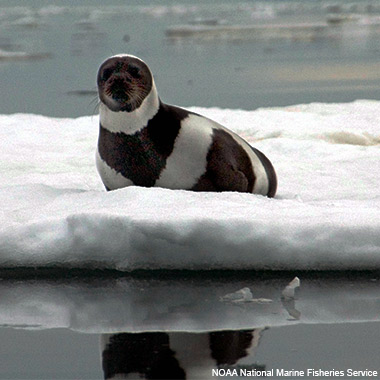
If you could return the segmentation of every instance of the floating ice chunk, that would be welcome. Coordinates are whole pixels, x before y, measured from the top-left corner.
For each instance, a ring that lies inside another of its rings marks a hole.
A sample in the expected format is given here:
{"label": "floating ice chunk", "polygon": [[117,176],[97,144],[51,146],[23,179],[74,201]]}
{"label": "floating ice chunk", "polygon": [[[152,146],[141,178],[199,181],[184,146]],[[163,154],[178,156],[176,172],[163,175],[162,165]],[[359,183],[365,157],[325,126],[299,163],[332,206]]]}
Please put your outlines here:
{"label": "floating ice chunk", "polygon": [[0,49],[0,61],[4,61],[25,60],[35,60],[46,59],[51,57],[51,54],[42,52],[40,53],[30,53],[22,51],[8,51]]}
{"label": "floating ice chunk", "polygon": [[253,299],[250,301],[248,302],[262,304],[272,303],[273,301],[272,299],[262,298],[256,298],[258,299]]}
{"label": "floating ice chunk", "polygon": [[223,22],[217,18],[201,18],[199,17],[189,21],[189,24],[194,25],[201,25],[214,26],[219,25]]}
{"label": "floating ice chunk", "polygon": [[226,294],[225,296],[221,297],[222,302],[223,301],[234,302],[247,302],[252,301],[253,297],[252,293],[248,287],[245,287],[233,293]]}
{"label": "floating ice chunk", "polygon": [[48,5],[48,6],[42,8],[38,10],[38,14],[41,16],[49,17],[59,15],[67,12],[71,9],[69,7],[52,5]]}
{"label": "floating ice chunk", "polygon": [[177,39],[190,38],[200,40],[249,40],[272,39],[288,39],[311,40],[317,37],[324,35],[327,29],[327,23],[302,23],[298,24],[248,25],[183,25],[171,26],[165,30],[166,36],[170,39]]}
{"label": "floating ice chunk", "polygon": [[272,301],[271,299],[261,298],[255,298],[254,300],[251,290],[247,287],[245,287],[233,293],[226,294],[225,296],[221,297],[221,301],[237,303],[244,303],[248,302],[253,303],[258,303],[262,304],[267,303],[271,303]]}
{"label": "floating ice chunk", "polygon": [[299,287],[300,285],[300,281],[298,277],[295,277],[285,288],[282,293],[282,297],[285,299],[291,299],[295,297],[295,289]]}

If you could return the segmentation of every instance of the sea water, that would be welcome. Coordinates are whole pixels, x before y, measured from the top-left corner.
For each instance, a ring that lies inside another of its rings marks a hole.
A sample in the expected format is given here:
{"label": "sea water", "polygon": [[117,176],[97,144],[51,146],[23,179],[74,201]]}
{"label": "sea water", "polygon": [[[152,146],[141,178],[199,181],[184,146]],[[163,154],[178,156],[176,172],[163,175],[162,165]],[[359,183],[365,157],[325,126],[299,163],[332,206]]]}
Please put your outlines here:
{"label": "sea water", "polygon": [[[278,379],[324,378],[329,379],[360,379],[379,378],[379,319],[378,274],[329,273],[325,274],[298,272],[300,283],[294,297],[284,297],[283,289],[295,273],[225,272],[192,274],[188,272],[127,274],[82,272],[36,271],[33,276],[29,270],[0,272],[0,379],[93,379],[112,378],[112,373],[118,373],[120,378],[139,379],[150,378],[223,379],[242,379],[257,378]],[[227,295],[248,287],[253,296],[249,299],[233,299]]]}
{"label": "sea water", "polygon": [[378,66],[380,59],[380,4],[375,0],[347,2],[343,0],[229,1],[196,0],[188,1],[121,1],[113,0],[108,2],[79,0],[72,4],[62,1],[31,0],[27,2],[1,0],[0,5],[0,72],[2,95],[0,103],[0,113],[24,112],[67,117],[97,114],[96,76],[98,67],[106,57],[119,53],[135,54],[145,60],[153,71],[162,100],[176,105],[250,109],[313,102],[345,102],[361,98],[380,99],[380,73]]}

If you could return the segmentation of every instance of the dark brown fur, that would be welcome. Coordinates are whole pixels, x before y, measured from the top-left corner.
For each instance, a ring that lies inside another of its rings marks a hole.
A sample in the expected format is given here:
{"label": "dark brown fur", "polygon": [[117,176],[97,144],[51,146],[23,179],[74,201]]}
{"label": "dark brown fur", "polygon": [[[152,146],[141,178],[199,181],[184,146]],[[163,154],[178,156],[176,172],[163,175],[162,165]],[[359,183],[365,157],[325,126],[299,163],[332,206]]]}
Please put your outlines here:
{"label": "dark brown fur", "polygon": [[255,181],[252,165],[249,157],[245,150],[234,140],[232,136],[225,131],[220,129],[213,129],[213,141],[207,156],[207,166],[205,174],[199,180],[192,190],[199,191],[229,191],[252,192]]}

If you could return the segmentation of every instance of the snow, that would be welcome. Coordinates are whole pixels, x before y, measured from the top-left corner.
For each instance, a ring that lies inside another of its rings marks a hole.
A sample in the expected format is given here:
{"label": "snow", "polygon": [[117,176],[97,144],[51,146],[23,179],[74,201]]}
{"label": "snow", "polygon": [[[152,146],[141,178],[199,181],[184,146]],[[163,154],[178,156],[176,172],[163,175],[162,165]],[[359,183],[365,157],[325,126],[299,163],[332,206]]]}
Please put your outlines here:
{"label": "snow", "polygon": [[380,269],[380,263],[380,173],[379,169],[380,149],[380,101],[361,100],[345,104],[315,104],[263,109],[252,111],[191,108],[196,112],[205,115],[236,131],[270,158],[278,173],[279,185],[277,196],[272,200],[258,195],[235,193],[200,193],[154,188],[131,187],[111,192],[105,191],[95,169],[95,151],[98,129],[98,116],[60,119],[28,114],[0,115],[0,158],[1,186],[0,267],[35,266],[47,267],[106,268],[122,270],[151,269]]}

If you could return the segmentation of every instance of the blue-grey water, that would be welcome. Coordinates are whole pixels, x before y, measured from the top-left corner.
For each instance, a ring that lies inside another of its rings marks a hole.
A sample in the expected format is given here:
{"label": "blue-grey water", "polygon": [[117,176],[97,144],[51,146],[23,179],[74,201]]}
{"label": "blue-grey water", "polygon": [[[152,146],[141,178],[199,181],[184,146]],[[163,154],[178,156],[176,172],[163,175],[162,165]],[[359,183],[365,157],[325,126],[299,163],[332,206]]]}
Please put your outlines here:
{"label": "blue-grey water", "polygon": [[[95,80],[98,67],[106,57],[119,53],[130,53],[143,58],[153,71],[161,98],[167,102],[183,106],[195,106],[252,109],[313,102],[346,102],[360,98],[380,100],[380,2],[376,0],[274,0],[264,1],[190,0],[122,1],[78,0],[74,2],[54,0],[0,0],[0,114],[23,112],[60,117],[73,117],[95,114],[97,101]],[[103,379],[101,334],[62,328],[31,329],[23,318],[52,312],[42,307],[50,302],[50,293],[28,293],[27,297],[4,303],[4,291],[23,284],[23,280],[5,283],[7,276],[3,276],[0,285],[1,315],[20,322],[0,325],[0,379]],[[260,330],[255,352],[247,354],[251,368],[280,368],[303,370],[308,368],[335,369],[379,370],[379,317],[363,310],[363,319],[349,324],[350,312],[345,323],[313,324],[306,323]],[[352,314],[364,305],[379,305],[379,298],[367,293],[366,288],[378,285],[378,276],[362,279],[359,274],[352,282],[342,282],[343,294],[350,296],[353,289],[362,289],[363,293],[352,300]],[[83,308],[107,306],[112,287],[93,303],[86,301],[89,286],[73,305],[70,317],[73,324],[83,316]],[[232,345],[229,355],[244,358],[244,336],[254,342],[254,332],[237,329],[230,338],[242,344]],[[165,332],[156,331],[157,335],[142,336],[155,353],[165,348]],[[194,334],[169,337],[187,347],[195,340],[210,339],[206,330],[203,336]],[[187,378],[193,378],[199,358],[190,356],[179,361],[187,364]],[[221,343],[213,348],[215,352],[229,344],[221,332],[212,337]],[[122,335],[124,351],[135,345],[129,335]],[[231,290],[250,285],[249,280],[238,284],[233,280]],[[147,367],[148,354],[133,359]],[[315,281],[326,291],[324,278]],[[156,339],[164,341],[155,352]],[[317,301],[313,312],[318,315],[320,305]],[[71,281],[63,279],[61,283],[70,288]],[[162,313],[175,313],[179,310],[166,310]],[[199,279],[194,279],[191,286],[196,286]],[[200,292],[201,300],[209,296]],[[116,317],[109,323],[113,326],[117,321]],[[173,284],[167,280],[169,291]],[[324,301],[330,299],[325,291]],[[21,307],[10,307],[13,303]]]}
{"label": "blue-grey water", "polygon": [[[77,272],[73,275],[55,270],[33,271],[23,270],[0,271],[0,379],[100,379],[104,378],[131,379],[244,379],[248,378],[287,379],[351,379],[378,379],[380,372],[380,345],[380,308],[378,286],[379,273],[336,273],[324,274],[301,272],[295,273],[223,272],[193,274],[189,272],[128,274]],[[282,297],[284,287],[295,274],[302,280],[293,300]],[[231,300],[238,289],[249,288],[253,296],[251,301],[239,302],[239,298]],[[245,375],[239,371],[273,371],[273,376]],[[304,376],[279,376],[277,371],[304,371]],[[213,370],[236,371],[236,375],[228,376],[213,374]],[[311,371],[339,371],[337,376],[321,375]],[[365,371],[377,372],[376,376],[364,375]],[[350,376],[350,371],[357,371],[357,376]]]}
{"label": "blue-grey water", "polygon": [[122,52],[137,55],[148,63],[155,76],[160,96],[164,101],[178,105],[250,109],[313,102],[345,102],[361,98],[380,99],[380,38],[380,4],[377,0],[361,1],[328,0],[236,1],[217,0],[147,1],[79,1],[69,5],[66,1],[17,1],[1,0],[0,5],[0,72],[2,95],[0,105],[0,113],[28,112],[54,116],[74,117],[96,113],[96,89],[95,80],[98,67],[106,57]]}
{"label": "blue-grey water", "polygon": [[[344,371],[353,367],[356,371],[379,368],[375,363],[379,354],[378,345],[374,343],[380,339],[379,324],[369,323],[364,323],[360,325],[322,325],[286,327],[279,327],[265,330],[262,334],[262,341],[251,364],[251,368],[282,369],[290,370],[294,369],[306,371],[310,369],[317,369],[329,370],[338,369]],[[98,334],[83,334],[64,329],[54,329],[39,331],[28,331],[16,329],[0,329],[0,338],[3,343],[0,352],[0,379],[92,379],[104,379],[101,361],[100,338]],[[183,345],[187,344],[192,338],[199,339],[200,334],[189,334],[186,338],[182,333]],[[212,369],[218,366],[208,368],[209,379],[214,378],[250,378],[233,376],[212,376]],[[328,379],[335,378],[346,379],[349,377],[337,376],[333,377],[323,376]],[[364,376],[355,376],[356,379],[366,379],[371,378]],[[281,378],[291,379],[304,378],[288,376]],[[303,376],[307,378],[323,378],[316,376]],[[266,378],[260,375],[253,378]],[[198,361],[194,360],[193,365],[197,365]],[[281,377],[265,377],[274,379]]]}

